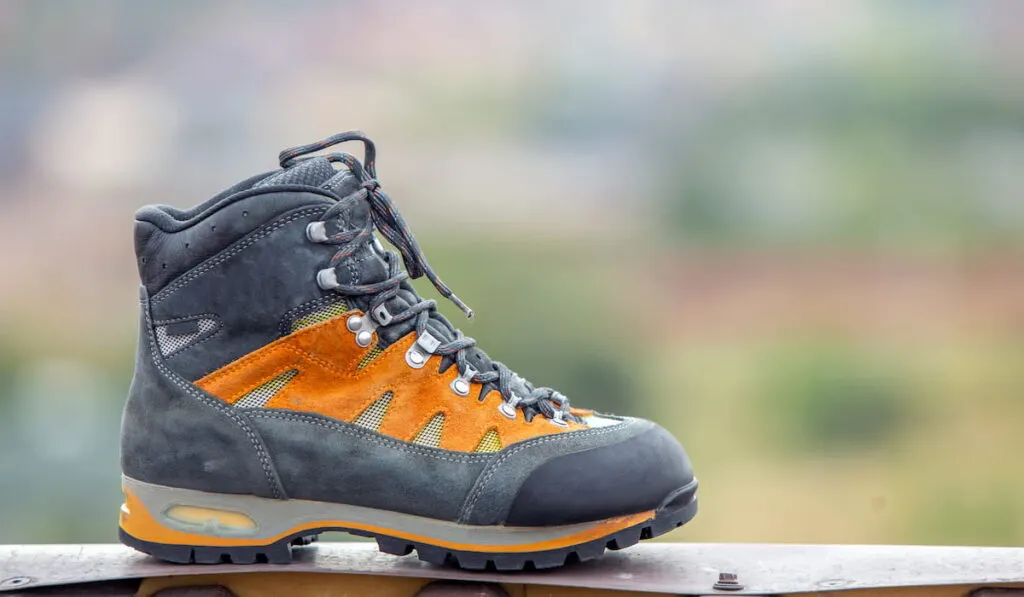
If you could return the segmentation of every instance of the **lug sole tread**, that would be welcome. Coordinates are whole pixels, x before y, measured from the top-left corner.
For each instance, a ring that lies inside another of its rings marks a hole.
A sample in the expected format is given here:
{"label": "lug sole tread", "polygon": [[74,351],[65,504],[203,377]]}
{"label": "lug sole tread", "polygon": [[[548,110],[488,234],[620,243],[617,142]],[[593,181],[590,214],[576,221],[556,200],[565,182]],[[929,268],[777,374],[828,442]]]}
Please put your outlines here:
{"label": "lug sole tread", "polygon": [[475,552],[449,549],[424,542],[411,541],[381,534],[343,528],[327,527],[304,531],[264,546],[196,546],[163,544],[140,540],[119,529],[120,541],[126,545],[161,560],[184,564],[251,564],[255,563],[286,564],[292,562],[292,547],[301,547],[316,541],[318,534],[325,531],[340,531],[375,539],[381,552],[404,557],[416,551],[418,559],[432,564],[450,566],[471,570],[511,571],[554,568],[570,563],[590,561],[600,556],[607,550],[620,550],[671,531],[692,519],[697,512],[697,499],[694,495],[687,503],[678,508],[659,510],[654,518],[597,539],[559,549],[531,552]]}

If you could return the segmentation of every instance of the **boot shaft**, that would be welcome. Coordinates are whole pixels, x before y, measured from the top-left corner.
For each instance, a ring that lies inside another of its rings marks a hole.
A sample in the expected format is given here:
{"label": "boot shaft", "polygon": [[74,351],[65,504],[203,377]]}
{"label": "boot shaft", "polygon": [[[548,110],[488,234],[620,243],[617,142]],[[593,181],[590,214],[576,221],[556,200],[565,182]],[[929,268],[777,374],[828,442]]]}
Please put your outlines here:
{"label": "boot shaft", "polygon": [[[335,313],[344,297],[323,289],[316,283],[316,273],[335,255],[332,247],[308,241],[306,228],[340,200],[337,191],[347,194],[357,186],[348,171],[337,171],[322,157],[279,172],[249,179],[191,210],[183,211],[165,206],[145,206],[136,213],[135,248],[140,278],[147,293],[159,351],[173,371],[192,381],[329,313]],[[385,266],[369,245],[357,249],[338,270],[343,282],[350,283],[385,277]],[[352,199],[333,224],[338,229],[364,228],[370,217],[367,202]]]}

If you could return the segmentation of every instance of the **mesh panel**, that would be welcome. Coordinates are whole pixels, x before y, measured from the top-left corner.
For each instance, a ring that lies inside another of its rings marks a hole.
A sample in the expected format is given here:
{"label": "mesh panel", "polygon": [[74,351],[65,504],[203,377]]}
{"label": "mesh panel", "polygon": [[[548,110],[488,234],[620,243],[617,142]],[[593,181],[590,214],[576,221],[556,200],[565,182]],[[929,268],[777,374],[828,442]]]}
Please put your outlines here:
{"label": "mesh panel", "polygon": [[314,158],[302,162],[298,165],[291,167],[269,177],[255,184],[254,188],[276,185],[297,184],[312,186],[318,186],[334,176],[336,172],[326,158]]}
{"label": "mesh panel", "polygon": [[357,366],[357,369],[363,369],[382,354],[383,354],[383,350],[378,346],[376,346],[368,352],[361,360]]}
{"label": "mesh panel", "polygon": [[500,437],[495,429],[490,429],[483,437],[474,452],[495,452],[501,450],[502,446]]}
{"label": "mesh panel", "polygon": [[359,189],[360,184],[357,178],[348,169],[338,171],[332,178],[322,184],[321,186],[341,196],[344,196]]}
{"label": "mesh panel", "polygon": [[213,319],[197,319],[198,331],[189,334],[173,335],[168,334],[168,326],[164,325],[156,326],[155,329],[156,339],[162,356],[166,357],[183,349],[208,335],[216,329],[218,323]]}
{"label": "mesh panel", "polygon": [[445,415],[440,413],[433,417],[430,421],[417,435],[413,443],[434,447],[439,447],[441,441],[445,420]]}
{"label": "mesh panel", "polygon": [[237,407],[248,408],[258,408],[262,407],[272,398],[289,382],[298,374],[298,370],[290,370],[260,385],[244,395],[233,404]]}
{"label": "mesh panel", "polygon": [[393,392],[387,392],[362,412],[353,422],[353,424],[376,431],[378,430],[386,415],[393,396]]}
{"label": "mesh panel", "polygon": [[346,313],[348,310],[347,304],[342,301],[328,304],[297,319],[292,323],[291,328],[292,332],[323,322]]}

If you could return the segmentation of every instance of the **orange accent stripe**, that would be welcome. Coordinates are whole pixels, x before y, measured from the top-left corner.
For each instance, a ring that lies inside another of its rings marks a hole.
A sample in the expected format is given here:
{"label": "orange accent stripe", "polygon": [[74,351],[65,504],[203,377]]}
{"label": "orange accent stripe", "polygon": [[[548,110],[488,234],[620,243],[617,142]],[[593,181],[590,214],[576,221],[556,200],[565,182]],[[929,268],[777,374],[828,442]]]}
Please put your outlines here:
{"label": "orange accent stripe", "polygon": [[171,529],[159,523],[130,491],[124,490],[126,499],[120,514],[120,525],[123,530],[137,539],[154,543],[195,546],[263,546],[272,544],[291,534],[314,529],[335,527],[361,530],[446,548],[467,551],[500,553],[542,551],[573,546],[603,537],[653,518],[654,510],[605,520],[588,529],[562,538],[515,545],[484,545],[446,541],[399,530],[361,523],[336,520],[327,520],[298,525],[281,534],[269,539],[225,538],[192,533]]}
{"label": "orange accent stripe", "polygon": [[501,399],[497,391],[491,391],[482,402],[477,398],[482,387],[473,381],[467,397],[456,395],[449,386],[458,375],[457,367],[451,367],[442,374],[437,372],[441,358],[433,355],[422,369],[413,369],[405,362],[405,353],[415,340],[415,334],[409,334],[387,348],[360,370],[357,365],[375,349],[359,347],[346,327],[349,317],[364,316],[361,311],[351,311],[346,314],[292,333],[250,353],[195,382],[197,386],[227,402],[234,402],[250,390],[288,370],[298,370],[299,374],[268,401],[266,407],[316,413],[349,423],[386,392],[393,392],[392,405],[377,432],[404,441],[412,441],[423,427],[439,412],[448,420],[459,424],[446,425],[439,448],[458,452],[473,452],[489,428],[497,431],[504,447],[532,437],[575,431],[586,427],[575,422],[559,428],[540,415],[527,423],[522,413],[510,420],[498,411]]}

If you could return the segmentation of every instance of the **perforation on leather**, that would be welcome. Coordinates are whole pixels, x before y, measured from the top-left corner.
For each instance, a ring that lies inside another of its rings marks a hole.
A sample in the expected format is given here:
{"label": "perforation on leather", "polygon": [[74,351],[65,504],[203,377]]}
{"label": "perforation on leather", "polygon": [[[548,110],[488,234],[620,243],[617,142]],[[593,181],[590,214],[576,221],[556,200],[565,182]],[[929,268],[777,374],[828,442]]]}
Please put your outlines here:
{"label": "perforation on leather", "polygon": [[296,166],[281,171],[255,184],[253,188],[259,188],[278,185],[298,184],[312,186],[319,186],[329,179],[335,176],[336,172],[327,159],[321,157],[308,160]]}

